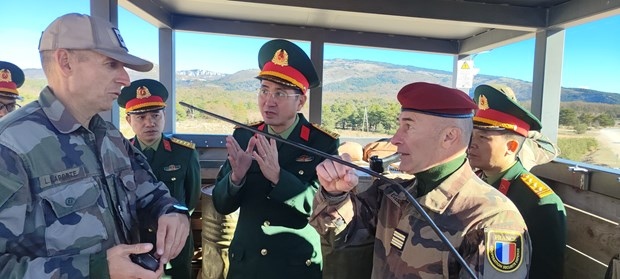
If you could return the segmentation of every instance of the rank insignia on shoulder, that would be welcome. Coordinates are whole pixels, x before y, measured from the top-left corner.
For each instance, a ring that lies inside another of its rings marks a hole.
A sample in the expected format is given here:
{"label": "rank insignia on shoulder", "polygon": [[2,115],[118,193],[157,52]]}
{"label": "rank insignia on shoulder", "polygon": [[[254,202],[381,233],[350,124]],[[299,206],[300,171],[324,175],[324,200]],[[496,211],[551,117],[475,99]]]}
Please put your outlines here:
{"label": "rank insignia on shoulder", "polygon": [[[264,123],[264,121],[254,121],[256,122],[252,122],[245,124],[248,126],[253,127],[258,126]],[[233,128],[236,129],[241,128],[241,127],[237,125]]]}
{"label": "rank insignia on shoulder", "polygon": [[515,271],[518,269],[523,261],[523,238],[522,234],[516,231],[489,229],[485,229],[485,238],[487,259],[490,265],[496,270],[500,272],[507,273]]}
{"label": "rank insignia on shoulder", "polygon": [[339,134],[338,134],[327,129],[318,124],[314,123],[311,124],[318,130],[331,137],[335,139],[339,138]]}
{"label": "rank insignia on shoulder", "polygon": [[395,229],[392,238],[390,242],[390,245],[400,251],[402,251],[407,240],[408,236],[408,234],[404,232],[397,229]]}
{"label": "rank insignia on shoulder", "polygon": [[162,170],[167,171],[175,171],[181,169],[181,165],[172,165],[174,164],[167,166]]}
{"label": "rank insignia on shoulder", "polygon": [[173,137],[169,139],[174,143],[191,149],[195,149],[195,144],[191,142],[179,139]]}
{"label": "rank insignia on shoulder", "polygon": [[542,198],[553,193],[554,193],[552,189],[538,178],[532,174],[530,173],[525,173],[520,176],[520,178],[536,195],[540,198]]}
{"label": "rank insignia on shoulder", "polygon": [[303,154],[305,155],[302,155],[296,158],[296,162],[310,162],[314,160],[314,157],[307,155]]}

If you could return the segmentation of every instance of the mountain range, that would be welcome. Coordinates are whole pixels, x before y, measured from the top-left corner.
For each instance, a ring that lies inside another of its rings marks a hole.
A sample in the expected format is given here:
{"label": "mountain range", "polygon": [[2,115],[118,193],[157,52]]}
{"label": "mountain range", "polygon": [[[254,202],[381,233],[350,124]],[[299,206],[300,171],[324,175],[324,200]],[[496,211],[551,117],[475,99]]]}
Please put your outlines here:
{"label": "mountain range", "polygon": [[[380,95],[394,96],[402,86],[411,82],[422,81],[436,83],[446,86],[452,86],[452,72],[386,63],[362,60],[336,59],[329,59],[324,62],[323,84],[323,92],[353,93],[374,93]],[[227,91],[237,91],[254,92],[258,86],[255,77],[259,73],[257,69],[242,70],[231,74],[221,73],[200,69],[180,70],[176,72],[177,82],[177,90],[187,87],[196,88],[215,88]],[[579,88],[562,88],[561,101],[566,102],[579,101],[593,103],[620,104],[620,94]],[[491,83],[504,84],[512,88],[519,101],[530,101],[532,86],[531,82],[511,78],[486,75],[476,75],[474,79],[474,86]],[[129,71],[132,80],[143,78],[157,79],[158,68],[153,71],[144,73]],[[26,76],[30,79],[45,79],[41,69],[25,69]]]}

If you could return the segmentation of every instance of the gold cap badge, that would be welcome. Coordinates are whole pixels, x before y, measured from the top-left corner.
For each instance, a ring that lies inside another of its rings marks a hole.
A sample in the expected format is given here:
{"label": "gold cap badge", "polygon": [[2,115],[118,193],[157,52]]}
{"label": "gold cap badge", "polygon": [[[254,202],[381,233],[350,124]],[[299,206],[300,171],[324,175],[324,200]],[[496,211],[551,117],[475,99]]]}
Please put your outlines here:
{"label": "gold cap badge", "polygon": [[147,98],[152,96],[150,92],[146,86],[141,86],[137,88],[136,93],[136,98],[141,99]]}
{"label": "gold cap badge", "polygon": [[9,70],[5,69],[0,69],[0,82],[12,82],[11,73]]}
{"label": "gold cap badge", "polygon": [[478,102],[478,106],[480,110],[484,110],[489,109],[488,101],[486,97],[484,95],[480,95],[479,98]]}
{"label": "gold cap badge", "polygon": [[281,49],[277,50],[272,59],[272,62],[277,65],[282,66],[288,66],[288,55],[286,51]]}

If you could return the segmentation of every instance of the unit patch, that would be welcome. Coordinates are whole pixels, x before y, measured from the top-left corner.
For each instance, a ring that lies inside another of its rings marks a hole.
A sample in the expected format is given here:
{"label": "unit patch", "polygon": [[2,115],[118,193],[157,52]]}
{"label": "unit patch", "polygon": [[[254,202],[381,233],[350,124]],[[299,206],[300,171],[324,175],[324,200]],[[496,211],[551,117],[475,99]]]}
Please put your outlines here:
{"label": "unit patch", "polygon": [[525,173],[520,176],[520,178],[536,195],[540,198],[542,198],[553,193],[554,193],[552,189],[538,178],[530,173]]}
{"label": "unit patch", "polygon": [[485,238],[487,258],[491,266],[499,272],[507,273],[515,271],[519,268],[523,260],[523,238],[521,234],[515,231],[498,230],[488,229],[485,232]]}
{"label": "unit patch", "polygon": [[395,229],[391,240],[390,245],[400,251],[402,251],[406,242],[408,235],[408,234],[404,232],[397,229]]}

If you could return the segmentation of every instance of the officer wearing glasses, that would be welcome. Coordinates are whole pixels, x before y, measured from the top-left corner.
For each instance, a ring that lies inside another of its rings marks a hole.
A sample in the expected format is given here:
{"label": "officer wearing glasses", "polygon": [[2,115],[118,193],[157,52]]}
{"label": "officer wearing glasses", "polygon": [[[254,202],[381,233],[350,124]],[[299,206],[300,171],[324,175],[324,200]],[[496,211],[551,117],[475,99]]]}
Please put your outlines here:
{"label": "officer wearing glasses", "polygon": [[25,78],[23,71],[17,66],[11,63],[3,61],[0,61],[0,118],[20,107],[20,105],[16,103],[16,100],[22,100],[17,89],[23,85]]}
{"label": "officer wearing glasses", "polygon": [[[307,222],[311,215],[313,197],[319,186],[315,168],[324,159],[288,145],[279,143],[243,129],[237,129],[226,140],[228,159],[219,172],[213,192],[213,205],[220,214],[229,214],[239,209],[238,223],[229,250],[230,267],[226,278],[321,278],[322,261],[320,236]],[[316,87],[321,83],[310,60],[303,50],[291,42],[279,39],[266,42],[259,51],[259,66],[261,70],[257,77],[261,81],[257,100],[263,121],[251,125],[255,128],[322,151],[331,154],[337,155],[338,136],[308,122],[302,113],[298,113],[307,101],[308,89]]]}

